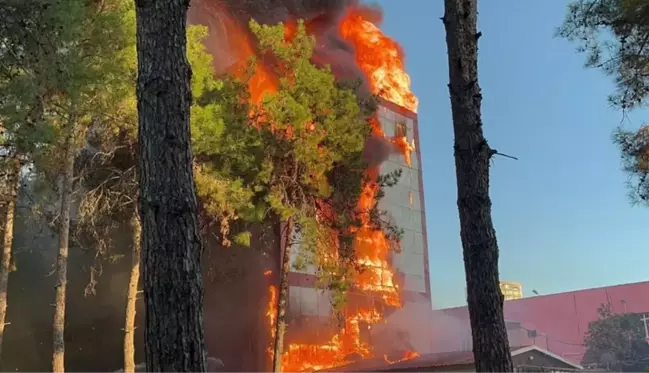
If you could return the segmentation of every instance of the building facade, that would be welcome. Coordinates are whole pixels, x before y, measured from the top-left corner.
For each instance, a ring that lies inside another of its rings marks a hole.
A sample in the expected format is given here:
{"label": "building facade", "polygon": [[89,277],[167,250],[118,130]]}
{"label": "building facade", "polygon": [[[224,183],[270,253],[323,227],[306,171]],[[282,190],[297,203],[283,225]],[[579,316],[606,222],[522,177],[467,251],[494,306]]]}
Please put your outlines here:
{"label": "building facade", "polygon": [[512,281],[500,281],[500,289],[503,295],[505,301],[519,299],[523,298],[523,291],[522,286],[520,283]]}
{"label": "building facade", "polygon": [[[378,205],[380,209],[386,211],[389,218],[404,231],[400,252],[392,252],[389,256],[388,261],[394,276],[403,303],[425,299],[430,303],[430,287],[428,267],[428,254],[426,240],[426,231],[423,184],[422,179],[421,156],[419,152],[418,123],[416,114],[389,102],[382,102],[376,114],[386,139],[391,139],[397,136],[405,136],[408,143],[414,145],[409,161],[396,147],[380,165],[379,174],[386,174],[398,169],[403,170],[398,184],[385,189],[385,195]],[[298,259],[297,250],[291,250],[291,272],[289,272],[289,301],[288,310],[289,318],[309,318],[312,325],[314,318],[331,319],[332,311],[330,296],[326,291],[316,288],[316,268],[312,267],[301,270],[295,270],[294,265]]]}

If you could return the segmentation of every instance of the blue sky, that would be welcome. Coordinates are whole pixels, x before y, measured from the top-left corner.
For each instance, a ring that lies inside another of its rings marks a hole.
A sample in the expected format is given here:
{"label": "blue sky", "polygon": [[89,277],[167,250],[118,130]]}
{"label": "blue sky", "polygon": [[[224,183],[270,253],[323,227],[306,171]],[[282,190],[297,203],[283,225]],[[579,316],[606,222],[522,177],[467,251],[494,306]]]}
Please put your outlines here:
{"label": "blue sky", "polygon": [[[501,279],[522,282],[526,297],[534,289],[543,294],[647,280],[649,253],[646,238],[649,208],[633,207],[627,198],[626,175],[621,172],[619,153],[611,141],[611,134],[623,117],[619,112],[609,107],[605,97],[613,90],[611,79],[599,71],[583,69],[584,58],[565,40],[554,37],[554,30],[562,22],[566,6],[564,1],[537,1],[500,0],[482,2],[479,17],[479,28],[483,33],[479,47],[479,81],[483,90],[483,119],[487,138],[491,146],[504,153],[517,156],[520,160],[497,159],[491,174],[491,192],[494,220],[499,242]],[[447,307],[465,304],[463,262],[460,243],[452,144],[452,122],[447,88],[448,72],[444,28],[439,18],[443,13],[443,0],[384,0],[377,2],[385,9],[384,31],[401,43],[406,52],[407,69],[413,81],[413,89],[420,99],[419,120],[423,160],[433,302],[435,307]],[[624,126],[633,128],[649,118],[649,112],[632,112]]]}

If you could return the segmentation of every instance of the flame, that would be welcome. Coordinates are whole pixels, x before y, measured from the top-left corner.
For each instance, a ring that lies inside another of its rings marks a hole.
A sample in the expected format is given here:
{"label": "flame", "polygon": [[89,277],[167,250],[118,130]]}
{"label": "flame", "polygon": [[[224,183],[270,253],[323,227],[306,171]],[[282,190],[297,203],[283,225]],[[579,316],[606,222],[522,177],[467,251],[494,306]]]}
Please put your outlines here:
{"label": "flame", "polygon": [[404,70],[403,53],[398,43],[385,35],[377,26],[365,19],[360,11],[353,9],[347,13],[340,26],[340,30],[342,37],[353,44],[356,50],[356,61],[360,68],[367,76],[371,87],[374,92],[385,99],[408,109],[413,112],[417,112],[418,100],[411,90],[411,83],[409,75]]}
{"label": "flame", "polygon": [[[393,306],[400,306],[398,287],[394,282],[394,273],[390,268],[388,259],[390,252],[391,243],[382,230],[374,230],[370,223],[370,211],[376,206],[376,197],[379,187],[376,182],[379,172],[378,167],[372,167],[365,172],[369,181],[363,188],[358,204],[358,210],[362,226],[355,232],[354,251],[360,264],[364,270],[359,273],[355,279],[358,287],[363,290],[378,293],[387,304]],[[373,131],[378,132],[380,127],[376,128],[376,123]]]}
{"label": "flame", "polygon": [[269,288],[269,300],[268,307],[266,315],[268,317],[271,334],[271,338],[275,338],[276,331],[274,327],[277,319],[277,287],[270,285]]}
{"label": "flame", "polygon": [[419,357],[420,355],[419,353],[412,351],[406,351],[403,358],[396,360],[393,361],[388,359],[387,355],[384,355],[384,360],[389,364],[394,364],[405,361],[413,359]]}
{"label": "flame", "polygon": [[356,313],[350,317],[346,318],[344,328],[338,333],[333,336],[327,343],[315,345],[311,344],[290,344],[288,350],[283,354],[282,367],[284,372],[314,371],[344,365],[350,362],[345,358],[352,354],[356,354],[363,358],[372,357],[372,349],[369,344],[361,340],[361,323],[365,323],[369,325],[380,322],[383,318],[381,314],[374,310],[365,310]]}
{"label": "flame", "polygon": [[[243,78],[247,72],[246,67],[248,62],[252,58],[256,56],[254,42],[244,26],[234,22],[232,16],[231,18],[225,8],[218,10],[224,14],[221,22],[226,31],[228,42],[232,49],[231,52],[236,60],[240,62],[232,66],[229,72],[235,74],[238,78]],[[255,65],[254,71],[248,82],[248,87],[252,103],[260,103],[265,93],[277,92],[278,82],[277,77],[260,60]]]}
{"label": "flame", "polygon": [[411,144],[408,141],[406,136],[400,136],[395,138],[391,141],[396,147],[404,156],[406,164],[410,167],[411,165],[411,153],[415,150],[414,139]]}

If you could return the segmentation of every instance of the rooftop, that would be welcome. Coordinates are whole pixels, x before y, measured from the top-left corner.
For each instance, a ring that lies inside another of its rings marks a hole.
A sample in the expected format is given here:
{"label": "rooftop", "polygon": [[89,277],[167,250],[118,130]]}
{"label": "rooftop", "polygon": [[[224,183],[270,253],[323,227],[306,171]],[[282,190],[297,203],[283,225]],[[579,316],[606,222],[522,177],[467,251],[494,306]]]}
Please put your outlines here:
{"label": "rooftop", "polygon": [[[326,372],[377,372],[400,371],[412,369],[424,369],[432,367],[438,368],[467,365],[472,365],[474,361],[473,351],[455,351],[453,352],[448,352],[427,354],[407,360],[397,362],[391,364],[385,359],[380,358],[364,360],[328,370],[323,371]],[[542,353],[578,370],[582,369],[581,366],[570,362],[550,352],[535,346],[520,346],[511,348],[512,356],[535,350]]]}

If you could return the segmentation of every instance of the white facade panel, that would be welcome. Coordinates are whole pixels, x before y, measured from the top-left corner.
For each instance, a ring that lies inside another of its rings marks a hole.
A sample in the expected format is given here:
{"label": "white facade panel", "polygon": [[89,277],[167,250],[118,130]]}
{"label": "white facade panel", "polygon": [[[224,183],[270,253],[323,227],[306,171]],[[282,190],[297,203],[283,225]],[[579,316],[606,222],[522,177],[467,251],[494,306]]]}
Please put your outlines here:
{"label": "white facade panel", "polygon": [[332,309],[328,292],[320,289],[309,287],[289,286],[289,312],[294,315],[313,316],[327,317],[331,315]]}
{"label": "white facade panel", "polygon": [[405,274],[405,288],[406,290],[424,293],[426,292],[425,276],[421,275],[413,275]]}
{"label": "white facade panel", "polygon": [[[379,205],[381,209],[387,211],[390,218],[398,227],[404,230],[404,234],[401,244],[402,249],[401,253],[394,253],[392,257],[394,268],[405,275],[404,290],[426,293],[426,286],[424,244],[422,217],[421,212],[424,207],[420,197],[419,174],[419,166],[416,150],[411,153],[411,166],[407,165],[404,155],[397,151],[390,155],[388,160],[382,164],[380,170],[382,174],[387,174],[399,168],[402,168],[402,175],[397,185],[385,189],[385,196]],[[414,133],[414,122],[410,119],[383,107],[379,108],[379,116],[384,134],[388,138],[392,138],[396,135],[398,123],[406,128],[406,137],[409,143],[413,143]]]}

